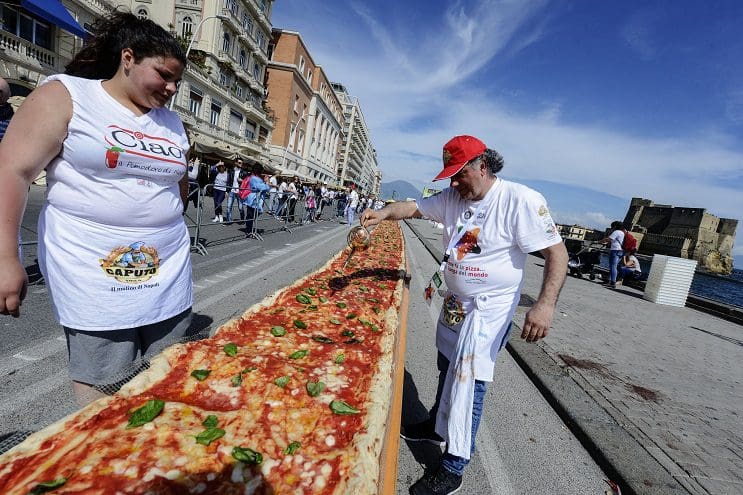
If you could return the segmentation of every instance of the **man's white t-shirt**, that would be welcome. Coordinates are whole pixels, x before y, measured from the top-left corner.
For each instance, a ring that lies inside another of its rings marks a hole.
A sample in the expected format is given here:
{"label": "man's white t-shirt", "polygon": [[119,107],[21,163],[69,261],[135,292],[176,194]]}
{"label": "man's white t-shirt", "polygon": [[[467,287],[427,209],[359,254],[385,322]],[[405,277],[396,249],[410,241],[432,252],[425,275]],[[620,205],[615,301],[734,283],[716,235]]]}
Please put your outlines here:
{"label": "man's white t-shirt", "polygon": [[[482,201],[463,200],[455,189],[450,187],[436,195],[417,201],[418,210],[426,217],[444,225],[443,238],[444,249],[448,247],[453,236],[467,225],[467,230],[449,254],[444,271],[444,278],[450,292],[457,298],[469,298],[486,293],[490,299],[498,301],[501,312],[487,315],[489,331],[478,336],[476,360],[477,379],[491,380],[497,353],[504,343],[504,334],[518,303],[527,253],[538,251],[562,242],[548,209],[546,201],[541,194],[525,186],[498,178]],[[459,324],[445,328],[440,322],[437,332],[437,348],[449,359],[458,339]],[[458,304],[447,297],[445,304]]]}
{"label": "man's white t-shirt", "polygon": [[349,207],[351,208],[355,208],[358,206],[359,198],[358,194],[355,189],[352,189],[349,195]]}
{"label": "man's white t-shirt", "polygon": [[623,250],[622,246],[624,239],[624,233],[620,230],[615,230],[608,236],[611,242],[610,246],[610,250]]}

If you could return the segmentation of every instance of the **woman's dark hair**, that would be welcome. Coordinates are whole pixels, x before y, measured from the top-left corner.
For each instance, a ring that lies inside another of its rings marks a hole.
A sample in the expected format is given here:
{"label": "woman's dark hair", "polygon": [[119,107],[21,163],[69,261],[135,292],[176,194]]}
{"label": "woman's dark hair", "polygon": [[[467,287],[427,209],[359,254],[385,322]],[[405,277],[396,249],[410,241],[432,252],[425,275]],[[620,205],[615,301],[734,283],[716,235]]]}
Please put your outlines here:
{"label": "woman's dark hair", "polygon": [[163,28],[149,19],[141,19],[129,12],[115,10],[112,15],[97,21],[91,29],[92,35],[87,41],[85,45],[65,68],[65,74],[92,79],[109,79],[113,77],[120,65],[122,49],[128,48],[132,50],[136,63],[147,57],[165,57],[178,59],[185,67],[186,63],[185,53],[179,42]]}
{"label": "woman's dark hair", "polygon": [[496,151],[492,149],[487,148],[483,153],[481,157],[483,161],[486,165],[489,172],[491,176],[495,176],[499,172],[501,171],[504,165],[504,159],[501,154]]}

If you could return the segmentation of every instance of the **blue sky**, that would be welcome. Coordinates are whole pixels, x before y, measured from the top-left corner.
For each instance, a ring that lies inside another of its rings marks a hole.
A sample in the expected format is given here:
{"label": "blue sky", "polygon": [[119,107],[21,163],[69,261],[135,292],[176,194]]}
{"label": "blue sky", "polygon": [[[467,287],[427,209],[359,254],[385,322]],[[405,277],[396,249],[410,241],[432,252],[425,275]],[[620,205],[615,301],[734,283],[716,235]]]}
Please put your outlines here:
{"label": "blue sky", "polygon": [[[647,197],[661,203],[705,208],[717,216],[743,219],[743,70],[743,2],[674,0],[609,2],[557,0],[382,1],[278,0],[274,5],[272,24],[277,27],[300,32],[316,63],[321,64],[331,80],[341,82],[360,100],[386,182],[401,179],[422,187],[439,171],[442,144],[456,134],[474,134],[504,155],[506,162],[503,177],[524,182],[546,194],[556,221],[604,228],[611,220],[623,218],[631,196]],[[735,254],[743,257],[743,224],[738,229]]]}

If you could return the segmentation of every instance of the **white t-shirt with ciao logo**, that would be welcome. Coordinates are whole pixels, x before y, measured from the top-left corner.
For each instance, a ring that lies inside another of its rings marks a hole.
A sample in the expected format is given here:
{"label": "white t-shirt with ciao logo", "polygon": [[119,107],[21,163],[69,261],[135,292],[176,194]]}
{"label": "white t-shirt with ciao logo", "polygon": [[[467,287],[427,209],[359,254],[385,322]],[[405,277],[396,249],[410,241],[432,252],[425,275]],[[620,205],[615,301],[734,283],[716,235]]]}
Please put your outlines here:
{"label": "white t-shirt with ciao logo", "polygon": [[164,320],[180,313],[192,305],[192,289],[189,235],[182,216],[182,205],[178,183],[187,171],[186,155],[189,146],[182,124],[176,114],[164,108],[152,109],[144,115],[136,115],[109,95],[98,81],[63,75],[53,75],[44,82],[60,81],[71,95],[73,112],[61,153],[47,166],[47,197],[39,219],[39,263],[46,278],[56,316],[62,325],[75,329],[92,331],[132,328]]}
{"label": "white t-shirt with ciao logo", "polygon": [[[504,335],[518,303],[527,253],[538,251],[561,242],[561,238],[548,210],[546,201],[541,194],[523,185],[497,178],[482,201],[463,200],[455,189],[449,187],[437,195],[417,201],[417,208],[425,217],[444,224],[443,245],[446,250],[451,240],[464,227],[466,231],[452,249],[444,268],[444,278],[453,299],[447,298],[445,304],[456,304],[456,298],[469,298],[485,293],[500,309],[486,318],[492,327],[487,333],[478,337],[476,361],[477,379],[491,380],[497,353],[504,343]],[[461,320],[455,324],[438,324],[437,347],[448,358],[456,344]]]}

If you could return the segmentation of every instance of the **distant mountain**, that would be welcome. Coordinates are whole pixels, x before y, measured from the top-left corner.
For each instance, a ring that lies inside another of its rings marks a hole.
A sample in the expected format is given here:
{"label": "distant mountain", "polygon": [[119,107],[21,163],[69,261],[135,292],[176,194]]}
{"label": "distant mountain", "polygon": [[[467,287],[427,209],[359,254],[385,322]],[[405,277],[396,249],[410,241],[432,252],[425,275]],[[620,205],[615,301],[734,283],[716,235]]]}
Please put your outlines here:
{"label": "distant mountain", "polygon": [[404,200],[407,198],[420,199],[422,195],[422,191],[407,181],[399,180],[381,184],[381,191],[380,195],[382,199],[389,199]]}

